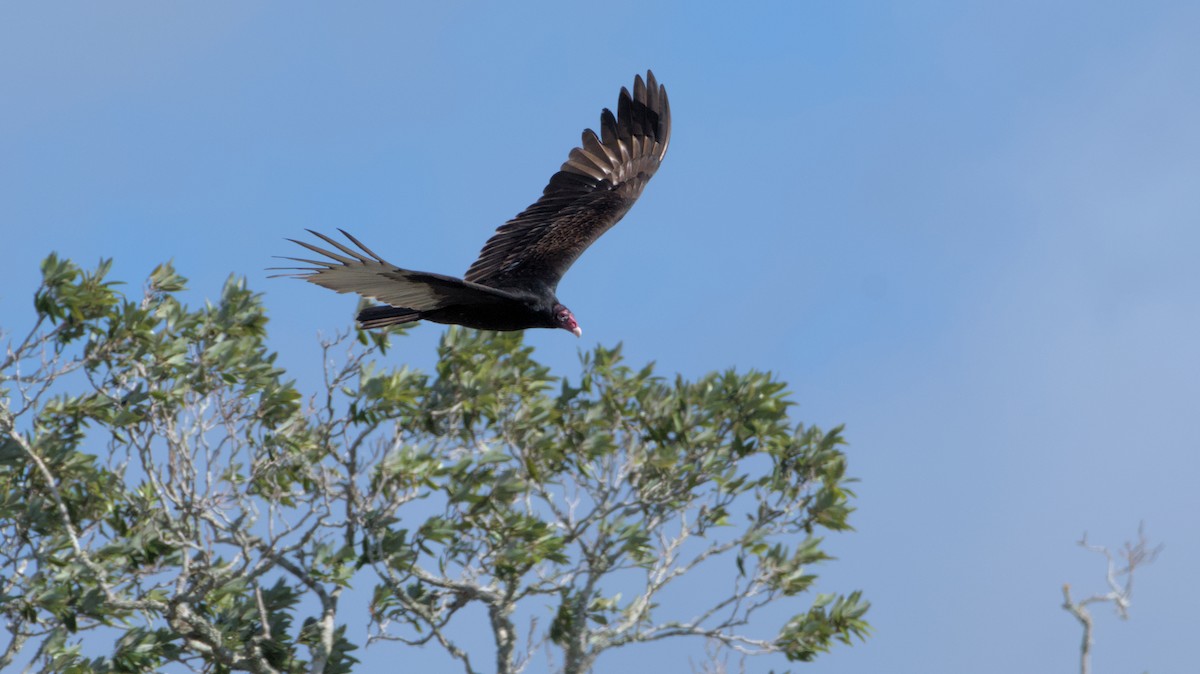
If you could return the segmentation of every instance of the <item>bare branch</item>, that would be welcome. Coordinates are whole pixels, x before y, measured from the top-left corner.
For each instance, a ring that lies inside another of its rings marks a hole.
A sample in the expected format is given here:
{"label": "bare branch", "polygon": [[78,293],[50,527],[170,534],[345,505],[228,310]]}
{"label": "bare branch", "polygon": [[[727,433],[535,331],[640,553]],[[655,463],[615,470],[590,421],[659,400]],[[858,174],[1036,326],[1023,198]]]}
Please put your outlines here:
{"label": "bare branch", "polygon": [[1137,542],[1126,542],[1115,555],[1108,547],[1090,544],[1086,532],[1077,543],[1080,547],[1103,556],[1106,561],[1105,579],[1109,591],[1091,595],[1079,600],[1073,600],[1070,585],[1065,583],[1062,589],[1064,600],[1062,608],[1073,615],[1080,623],[1083,630],[1080,652],[1080,674],[1090,674],[1092,649],[1094,645],[1094,621],[1087,606],[1098,603],[1111,603],[1121,620],[1128,619],[1136,569],[1154,562],[1163,549],[1163,545],[1150,546],[1144,530],[1144,522],[1138,526]]}

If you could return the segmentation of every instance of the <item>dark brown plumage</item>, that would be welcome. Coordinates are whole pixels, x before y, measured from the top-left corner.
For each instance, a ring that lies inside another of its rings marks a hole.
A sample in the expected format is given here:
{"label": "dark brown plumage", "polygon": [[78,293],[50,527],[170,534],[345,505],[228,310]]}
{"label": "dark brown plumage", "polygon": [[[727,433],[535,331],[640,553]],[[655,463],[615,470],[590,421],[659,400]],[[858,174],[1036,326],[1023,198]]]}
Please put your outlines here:
{"label": "dark brown plumage", "polygon": [[296,240],[292,241],[328,259],[286,258],[313,266],[299,268],[291,275],[342,293],[352,292],[384,304],[365,309],[356,317],[364,329],[423,320],[491,330],[517,330],[536,327],[559,328],[581,335],[576,319],[554,296],[558,281],[585,249],[621,219],[641,193],[665,155],[670,137],[670,111],[666,91],[650,71],[644,80],[636,76],[632,94],[622,87],[615,116],[607,107],[601,114],[600,133],[584,130],[580,147],[574,148],[558,172],[552,176],[540,199],[496,230],[462,279],[392,266],[345,231],[341,232],[358,250],[325,235],[308,230],[335,250]]}

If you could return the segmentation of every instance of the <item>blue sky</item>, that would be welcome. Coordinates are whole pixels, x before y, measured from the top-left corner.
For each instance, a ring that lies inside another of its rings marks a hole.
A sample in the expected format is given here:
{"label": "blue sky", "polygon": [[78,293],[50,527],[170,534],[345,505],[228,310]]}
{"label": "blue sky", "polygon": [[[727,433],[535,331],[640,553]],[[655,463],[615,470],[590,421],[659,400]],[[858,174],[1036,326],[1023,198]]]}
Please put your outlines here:
{"label": "blue sky", "polygon": [[[622,341],[631,362],[658,361],[660,373],[694,375],[728,367],[770,369],[793,386],[799,419],[827,427],[846,422],[852,473],[860,478],[856,532],[831,541],[839,560],[822,569],[824,589],[866,591],[876,636],[822,658],[822,672],[957,672],[1070,671],[1075,665],[1079,627],[1059,608],[1061,583],[1101,590],[1102,561],[1072,546],[1084,529],[1098,542],[1118,545],[1143,521],[1166,552],[1139,577],[1130,622],[1098,618],[1097,671],[1180,671],[1192,665],[1200,557],[1200,197],[1200,5],[1187,2],[1056,2],[782,3],[701,8],[700,3],[354,4],[8,3],[0,11],[0,214],[6,256],[0,272],[0,316],[6,329],[28,320],[39,261],[52,250],[86,264],[113,256],[116,277],[138,284],[155,264],[172,258],[200,298],[215,295],[229,273],[244,274],[266,297],[281,362],[302,377],[316,375],[317,337],[347,326],[354,301],[295,281],[266,279],[270,256],[295,252],[282,238],[343,226],[397,265],[448,273],[464,272],[491,231],[533,200],[579,136],[635,74],[651,67],[670,90],[675,128],[666,162],[629,216],[582,257],[558,289],[585,329],[584,347]],[[617,652],[598,661],[600,673],[657,665],[678,672],[694,645]],[[575,374],[580,343],[562,331],[534,331],[527,338],[560,375]],[[393,358],[429,367],[441,326],[426,325],[402,343]],[[387,645],[366,654],[388,663]],[[749,672],[781,664],[751,661]]]}

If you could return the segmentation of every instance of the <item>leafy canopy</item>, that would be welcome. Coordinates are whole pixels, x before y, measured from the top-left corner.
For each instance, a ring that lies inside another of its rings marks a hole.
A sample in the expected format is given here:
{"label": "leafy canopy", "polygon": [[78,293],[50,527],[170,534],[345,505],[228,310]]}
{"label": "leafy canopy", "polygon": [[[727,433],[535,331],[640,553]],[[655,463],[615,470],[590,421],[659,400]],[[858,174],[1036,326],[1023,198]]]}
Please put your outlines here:
{"label": "leafy canopy", "polygon": [[[626,365],[618,348],[585,352],[577,377],[561,379],[537,361],[520,334],[447,329],[432,374],[392,364],[386,355],[394,333],[358,333],[325,343],[325,381],[304,396],[268,348],[262,298],[231,277],[217,301],[192,310],[179,299],[186,283],[169,264],[155,268],[139,297],[126,298],[108,278],[108,261],[89,272],[52,255],[42,264],[43,281],[35,296],[36,326],[22,339],[11,341],[0,365],[0,606],[9,639],[0,652],[0,667],[23,662],[54,672],[144,672],[179,663],[208,672],[350,672],[357,648],[370,640],[380,650],[432,644],[467,671],[521,672],[540,651],[561,671],[584,672],[611,647],[695,635],[742,654],[778,653],[801,662],[868,631],[860,593],[812,595],[816,564],[827,560],[821,532],[847,530],[851,508],[840,428],[827,433],[791,421],[785,385],[766,373],[725,371],[690,381]],[[349,592],[367,593],[370,615],[349,615],[339,601]],[[782,606],[792,617],[773,625]]]}

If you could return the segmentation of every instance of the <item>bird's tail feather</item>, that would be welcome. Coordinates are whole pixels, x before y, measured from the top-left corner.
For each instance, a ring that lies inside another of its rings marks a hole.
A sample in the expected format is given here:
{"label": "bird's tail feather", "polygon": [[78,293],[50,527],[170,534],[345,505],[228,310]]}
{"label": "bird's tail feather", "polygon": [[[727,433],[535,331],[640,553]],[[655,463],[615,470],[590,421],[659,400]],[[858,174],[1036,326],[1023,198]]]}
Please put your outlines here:
{"label": "bird's tail feather", "polygon": [[411,309],[382,305],[365,308],[358,314],[357,319],[361,328],[366,329],[378,328],[417,321],[422,318],[422,312]]}

